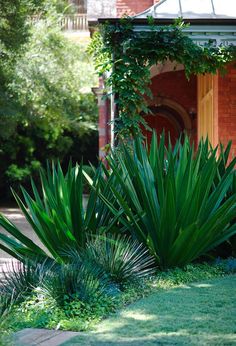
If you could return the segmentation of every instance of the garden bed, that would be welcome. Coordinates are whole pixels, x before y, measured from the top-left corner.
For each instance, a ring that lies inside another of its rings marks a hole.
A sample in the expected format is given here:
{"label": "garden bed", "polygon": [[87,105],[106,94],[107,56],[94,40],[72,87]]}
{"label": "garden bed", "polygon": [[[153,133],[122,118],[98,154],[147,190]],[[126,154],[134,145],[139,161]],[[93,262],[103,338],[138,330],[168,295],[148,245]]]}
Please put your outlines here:
{"label": "garden bed", "polygon": [[[143,302],[140,298],[148,297],[147,301],[152,301],[152,297],[160,301],[159,308],[164,313],[166,301],[162,300],[163,294],[171,289],[174,289],[170,296],[170,300],[175,307],[175,289],[179,287],[186,287],[180,292],[188,292],[188,288],[196,288],[191,290],[196,293],[197,286],[191,284],[211,279],[219,279],[217,282],[218,287],[222,281],[222,290],[224,290],[224,281],[229,285],[232,281],[232,291],[236,276],[228,275],[235,271],[235,260],[221,261],[216,264],[201,264],[189,265],[184,269],[175,269],[164,272],[160,272],[149,278],[140,281],[135,285],[130,284],[125,287],[123,291],[115,295],[105,295],[94,301],[89,304],[79,304],[78,300],[62,308],[57,308],[55,302],[48,298],[43,296],[42,293],[36,290],[21,303],[17,305],[7,314],[1,320],[0,328],[4,346],[6,336],[8,340],[10,346],[11,339],[10,335],[14,332],[26,328],[45,328],[61,330],[80,331],[88,331],[93,330],[100,321],[113,315],[115,319],[119,319],[122,315],[119,311],[131,304],[140,300],[137,306]],[[225,297],[228,303],[231,296],[230,291],[224,291]],[[196,299],[196,309],[201,309],[201,304]],[[187,311],[187,307],[183,301],[182,309]],[[213,300],[214,292],[210,290],[209,292]],[[173,327],[171,321],[168,329]],[[152,310],[150,309],[149,315],[152,315]],[[150,328],[154,327],[151,322]],[[146,329],[143,328],[144,334]],[[208,302],[208,297],[205,302]],[[118,312],[118,315],[114,314]]]}

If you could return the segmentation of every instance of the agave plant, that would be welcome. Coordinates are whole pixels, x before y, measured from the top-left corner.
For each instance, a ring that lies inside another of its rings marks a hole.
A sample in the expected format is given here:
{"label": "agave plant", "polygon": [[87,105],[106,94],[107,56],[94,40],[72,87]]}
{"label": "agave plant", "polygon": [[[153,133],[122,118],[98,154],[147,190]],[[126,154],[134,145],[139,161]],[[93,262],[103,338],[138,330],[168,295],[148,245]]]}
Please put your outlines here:
{"label": "agave plant", "polygon": [[0,232],[0,248],[21,261],[27,260],[28,258],[44,261],[50,257],[61,263],[66,262],[67,258],[63,254],[63,247],[67,247],[81,249],[85,247],[88,238],[93,234],[104,229],[108,230],[116,226],[120,213],[115,216],[101,200],[98,196],[98,190],[102,191],[106,197],[112,204],[116,205],[115,198],[109,187],[111,177],[104,178],[100,173],[101,169],[99,167],[94,175],[93,185],[94,189],[90,193],[86,210],[83,205],[83,174],[82,165],[73,167],[70,163],[66,174],[63,174],[60,164],[52,164],[51,168],[48,164],[47,171],[40,170],[41,182],[41,188],[39,191],[32,179],[32,185],[33,197],[22,187],[23,200],[13,191],[15,199],[30,225],[46,249],[45,251],[28,237],[27,237],[9,220],[5,216],[0,214],[0,225],[8,232],[8,236]]}
{"label": "agave plant", "polygon": [[[134,144],[130,149],[123,145],[109,157],[109,165],[113,172],[109,174],[116,176],[116,185],[111,185],[111,189],[116,197],[120,207],[126,215],[126,219],[122,218],[121,221],[131,234],[146,245],[155,256],[161,268],[166,268],[174,266],[182,266],[192,261],[224,241],[236,233],[236,225],[231,223],[236,214],[236,196],[234,192],[229,198],[225,198],[232,183],[234,174],[233,170],[236,160],[232,161],[225,170],[221,169],[222,156],[217,160],[217,148],[209,150],[208,143],[202,141],[195,152],[194,148],[186,137],[183,144],[180,138],[172,149],[171,143],[166,148],[164,134],[158,143],[156,135],[153,134],[150,150],[139,138],[135,139]],[[121,211],[111,204],[101,192],[100,196],[115,215]]]}

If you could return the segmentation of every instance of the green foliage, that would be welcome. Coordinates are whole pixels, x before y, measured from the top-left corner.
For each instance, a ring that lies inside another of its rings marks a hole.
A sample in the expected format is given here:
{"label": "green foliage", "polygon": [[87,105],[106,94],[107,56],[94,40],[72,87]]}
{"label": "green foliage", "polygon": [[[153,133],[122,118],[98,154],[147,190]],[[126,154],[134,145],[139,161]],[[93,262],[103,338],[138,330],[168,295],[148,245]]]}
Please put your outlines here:
{"label": "green foliage", "polygon": [[[97,136],[97,108],[95,98],[91,91],[91,87],[97,84],[91,60],[86,52],[86,46],[82,44],[71,42],[62,35],[58,23],[58,17],[51,3],[47,2],[33,11],[32,2],[16,1],[15,4],[19,3],[24,9],[17,11],[13,4],[9,5],[9,14],[5,16],[14,19],[13,28],[18,28],[18,19],[21,30],[12,32],[10,25],[6,25],[6,31],[2,39],[0,34],[0,47],[2,42],[13,42],[9,47],[6,54],[0,49],[2,58],[0,62],[0,157],[1,164],[0,171],[0,182],[1,198],[9,196],[8,184],[16,188],[19,183],[29,184],[30,175],[37,177],[38,166],[45,165],[46,159],[59,159],[66,165],[71,156],[75,160],[81,160],[83,155],[86,163],[90,161],[96,164],[98,143]],[[30,23],[27,18],[33,13],[37,13],[40,9],[40,20],[35,23]],[[5,22],[5,18],[0,9],[0,28]],[[19,47],[13,43],[19,43]]]}
{"label": "green foliage", "polygon": [[20,49],[22,44],[27,40],[28,36],[29,25],[28,20],[29,16],[41,10],[45,1],[43,0],[17,0],[13,1],[9,0],[0,0],[0,43],[1,55],[11,57],[12,53]]}
{"label": "green foliage", "polygon": [[17,194],[13,192],[15,199],[33,230],[42,243],[48,251],[49,255],[27,237],[23,235],[21,231],[3,215],[0,215],[0,225],[13,237],[11,237],[0,232],[0,247],[11,255],[24,261],[28,258],[35,259],[36,255],[43,260],[49,257],[54,259],[59,262],[67,262],[67,256],[64,250],[69,248],[79,250],[85,248],[87,241],[91,235],[104,230],[107,232],[111,229],[116,226],[118,216],[113,216],[113,214],[99,198],[97,190],[100,188],[106,196],[106,198],[116,205],[115,198],[105,184],[110,182],[100,175],[101,170],[98,169],[94,178],[94,188],[90,193],[86,210],[83,204],[83,178],[82,165],[73,167],[70,162],[66,174],[63,173],[60,163],[48,166],[47,171],[40,170],[41,182],[41,188],[39,191],[32,179],[32,185],[33,197],[30,196],[26,190],[22,187],[23,201]]}
{"label": "green foliage", "polygon": [[58,306],[63,307],[66,302],[69,303],[75,300],[79,302],[88,303],[97,299],[102,295],[105,289],[105,280],[103,280],[103,276],[101,271],[98,266],[90,267],[86,261],[83,263],[81,262],[56,266],[50,270],[44,278],[43,282],[41,283],[42,287],[42,292],[45,296],[49,296],[50,298],[54,299]]}
{"label": "green foliage", "polygon": [[95,299],[89,303],[85,303],[75,299],[72,301],[65,301],[63,307],[58,307],[53,299],[46,295],[40,290],[36,290],[33,295],[27,298],[24,302],[17,306],[15,308],[10,315],[12,320],[8,321],[8,325],[6,329],[17,330],[24,328],[43,328],[67,330],[78,331],[84,331],[90,329],[96,323],[104,317],[116,310],[115,303],[118,301],[113,300],[111,297],[103,296],[98,297],[94,296]]}
{"label": "green foliage", "polygon": [[124,144],[108,158],[108,162],[116,179],[116,184],[111,186],[112,191],[118,200],[120,208],[118,209],[111,205],[101,193],[101,198],[116,216],[121,207],[127,219],[121,218],[120,222],[128,229],[131,234],[146,245],[155,256],[161,268],[167,268],[175,266],[182,266],[189,263],[218,245],[236,233],[236,225],[231,223],[235,217],[236,207],[236,197],[235,193],[230,198],[225,198],[233,180],[236,158],[231,162],[220,178],[219,172],[222,155],[216,156],[217,148],[209,151],[207,142],[200,142],[196,152],[186,136],[182,145],[180,138],[172,149],[171,143],[166,148],[164,134],[158,143],[154,132],[151,145],[150,152],[147,145],[143,145],[141,140],[137,137],[130,150]]}
{"label": "green foliage", "polygon": [[12,121],[11,116],[17,116],[20,110],[20,107],[17,101],[14,97],[8,90],[8,84],[12,79],[12,71],[17,58],[22,52],[22,46],[28,41],[30,34],[29,16],[35,14],[43,8],[44,0],[33,0],[29,1],[25,0],[17,0],[13,1],[9,0],[0,0],[0,53],[1,57],[0,62],[0,116],[3,116],[7,122],[5,129],[8,130],[8,126]]}
{"label": "green foliage", "polygon": [[6,314],[2,322],[0,320],[0,331],[6,333],[7,330],[15,331],[23,328],[54,328],[65,330],[84,331],[92,328],[97,322],[133,302],[141,298],[161,290],[166,290],[178,286],[195,282],[225,275],[225,272],[220,265],[207,264],[195,265],[187,265],[184,269],[173,269],[166,272],[159,272],[151,278],[140,281],[138,285],[134,285],[130,283],[124,286],[124,290],[114,296],[108,295],[94,296],[94,300],[87,302],[83,302],[77,299],[71,300],[65,299],[63,307],[58,307],[54,299],[47,294],[45,294],[43,289],[38,288],[32,292],[32,295],[28,296],[23,303],[14,307],[9,314]]}
{"label": "green foliage", "polygon": [[194,265],[190,264],[182,269],[180,268],[176,268],[158,273],[158,277],[155,282],[153,281],[154,286],[160,289],[168,289],[182,285],[191,284],[189,283],[195,282],[202,281],[215,278],[217,277],[224,276],[227,272],[222,266],[218,264],[214,265],[210,265],[205,263]]}
{"label": "green foliage", "polygon": [[[6,320],[1,324],[0,318],[0,331],[4,328],[14,330],[29,327],[41,327],[77,330],[87,330],[93,324],[125,304],[129,303],[142,296],[147,288],[142,279],[153,272],[148,266],[153,266],[153,259],[136,243],[126,238],[122,239],[104,239],[96,243],[96,253],[91,254],[91,248],[95,249],[95,241],[84,251],[89,251],[86,256],[71,252],[71,263],[61,264],[54,262],[29,261],[25,264],[17,264],[13,271],[5,275],[5,280],[1,286],[1,304],[2,316]],[[102,261],[99,257],[104,251],[104,244],[112,249],[106,251],[111,255],[113,260]],[[117,277],[122,284],[122,291],[118,289],[114,290],[113,282],[117,282]],[[125,253],[129,261],[125,261],[124,255],[120,260],[115,255]],[[11,311],[5,309],[11,300],[12,302]],[[106,265],[108,261],[115,264],[114,267]],[[98,249],[100,243],[102,250]],[[126,275],[123,279],[122,274]],[[13,318],[9,318],[12,314]],[[141,250],[139,254],[136,253]]]}
{"label": "green foliage", "polygon": [[[222,144],[219,145],[219,149],[220,154],[218,158],[218,174],[215,178],[214,184],[218,184],[220,182],[226,172],[232,169],[235,164],[235,160],[230,161],[230,156],[232,152],[232,143],[230,140],[225,149]],[[230,256],[235,256],[236,252],[236,236],[234,235],[211,251],[209,255],[216,257],[222,257],[226,258]],[[229,198],[236,193],[236,171],[234,170],[232,182],[226,194],[226,198]],[[202,161],[207,162],[209,153],[207,148],[210,147],[210,143],[206,139],[206,143],[204,148],[202,157]],[[232,223],[235,223],[236,219],[232,220]]]}
{"label": "green foliage", "polygon": [[71,42],[63,36],[54,18],[47,18],[47,23],[43,20],[39,21],[32,27],[30,40],[24,47],[24,54],[16,61],[14,73],[14,80],[10,85],[11,90],[17,95],[21,105],[26,106],[29,113],[40,118],[47,118],[47,124],[54,120],[53,125],[59,133],[72,122],[76,126],[80,126],[80,134],[91,129],[95,129],[96,116],[95,107],[92,107],[90,88],[96,83],[94,71],[85,52],[85,46]]}
{"label": "green foliage", "polygon": [[62,14],[72,14],[76,13],[76,7],[74,3],[66,0],[50,0],[56,10],[57,13]]}
{"label": "green foliage", "polygon": [[100,33],[96,33],[90,46],[90,52],[93,54],[97,71],[101,74],[108,72],[106,80],[108,89],[112,88],[119,114],[115,121],[115,129],[118,134],[122,136],[140,134],[140,123],[145,126],[145,122],[143,118],[140,114],[149,112],[144,95],[152,97],[150,89],[150,69],[153,64],[160,63],[164,63],[168,60],[174,62],[184,65],[187,78],[192,74],[207,73],[216,73],[218,69],[222,70],[227,62],[235,60],[235,51],[234,47],[215,47],[210,41],[202,47],[194,43],[183,31],[185,26],[180,19],[172,25],[166,26],[154,25],[150,17],[149,19],[150,31],[143,31],[141,32],[133,30],[132,18],[123,18],[115,25],[108,23],[100,27]]}
{"label": "green foliage", "polygon": [[23,183],[29,176],[37,174],[36,173],[41,165],[39,161],[30,161],[32,162],[28,165],[23,166],[25,167],[19,167],[15,164],[11,164],[8,168],[5,173],[8,180],[9,181],[13,184],[11,185],[14,186],[20,183]]}
{"label": "green foliage", "polygon": [[86,265],[91,271],[95,277],[102,278],[107,281],[110,285],[106,293],[112,295],[119,292],[127,284],[131,282],[135,282],[147,276],[149,276],[155,272],[155,260],[141,244],[134,240],[125,236],[115,235],[107,235],[105,236],[97,235],[87,242],[86,246],[83,250],[78,252],[77,250],[71,249],[66,250],[65,253],[69,258],[70,262],[77,266],[79,262],[87,264]]}
{"label": "green foliage", "polygon": [[89,263],[93,266],[100,268],[104,275],[111,283],[116,284],[121,288],[128,282],[136,282],[134,281],[154,273],[154,265],[155,263],[154,258],[149,255],[148,250],[136,241],[124,236],[117,236],[98,237],[88,243],[85,249],[82,253],[81,256],[84,262]]}
{"label": "green foliage", "polygon": [[42,264],[36,263],[38,262],[30,263],[29,261],[25,263],[16,262],[12,262],[7,268],[7,272],[3,272],[3,279],[1,283],[0,288],[1,297],[14,304],[24,301],[26,297],[30,295],[33,289],[39,285],[46,273],[48,266],[46,266],[46,263]]}

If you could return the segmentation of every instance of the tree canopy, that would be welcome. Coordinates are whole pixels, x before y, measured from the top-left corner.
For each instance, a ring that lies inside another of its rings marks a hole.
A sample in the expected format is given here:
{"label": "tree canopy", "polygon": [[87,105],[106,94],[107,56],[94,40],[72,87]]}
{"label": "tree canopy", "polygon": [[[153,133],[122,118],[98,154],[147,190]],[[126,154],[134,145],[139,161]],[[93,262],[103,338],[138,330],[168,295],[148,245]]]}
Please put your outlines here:
{"label": "tree canopy", "polygon": [[[63,36],[58,23],[61,17],[57,12],[56,1],[40,0],[9,0],[5,1],[0,0],[0,145],[0,185],[1,195],[5,192],[6,182],[13,184],[26,181],[30,175],[37,171],[39,166],[45,164],[47,159],[54,159],[67,160],[71,157],[79,160],[85,154],[85,161],[96,161],[97,139],[97,112],[95,99],[90,88],[96,84],[96,79],[92,65],[84,44],[73,43]],[[37,15],[38,19],[35,23],[31,19],[32,15]]]}

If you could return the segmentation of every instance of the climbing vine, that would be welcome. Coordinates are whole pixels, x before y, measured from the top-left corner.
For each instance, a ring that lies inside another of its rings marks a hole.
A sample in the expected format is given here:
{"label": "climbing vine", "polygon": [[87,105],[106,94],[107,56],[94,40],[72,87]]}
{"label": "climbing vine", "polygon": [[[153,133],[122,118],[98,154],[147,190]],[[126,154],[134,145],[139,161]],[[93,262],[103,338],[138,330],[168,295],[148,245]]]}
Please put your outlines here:
{"label": "climbing vine", "polygon": [[106,85],[112,92],[115,96],[115,101],[119,116],[115,120],[115,131],[120,136],[135,135],[140,133],[140,124],[145,125],[145,121],[142,115],[149,112],[147,104],[145,100],[145,96],[151,98],[152,94],[150,88],[150,69],[152,65],[169,61],[184,65],[187,79],[192,74],[211,73],[215,73],[219,70],[223,71],[226,63],[236,60],[235,47],[231,46],[227,47],[215,47],[211,41],[206,45],[200,46],[195,43],[185,34],[183,30],[186,26],[181,20],[177,20],[173,25],[163,26],[155,26],[153,18],[149,17],[148,22],[151,30],[145,31],[135,31],[132,22],[132,18],[124,18],[120,20],[115,24],[107,23],[101,26],[99,31],[95,33],[89,48],[94,57],[96,68],[100,75],[106,75]]}

